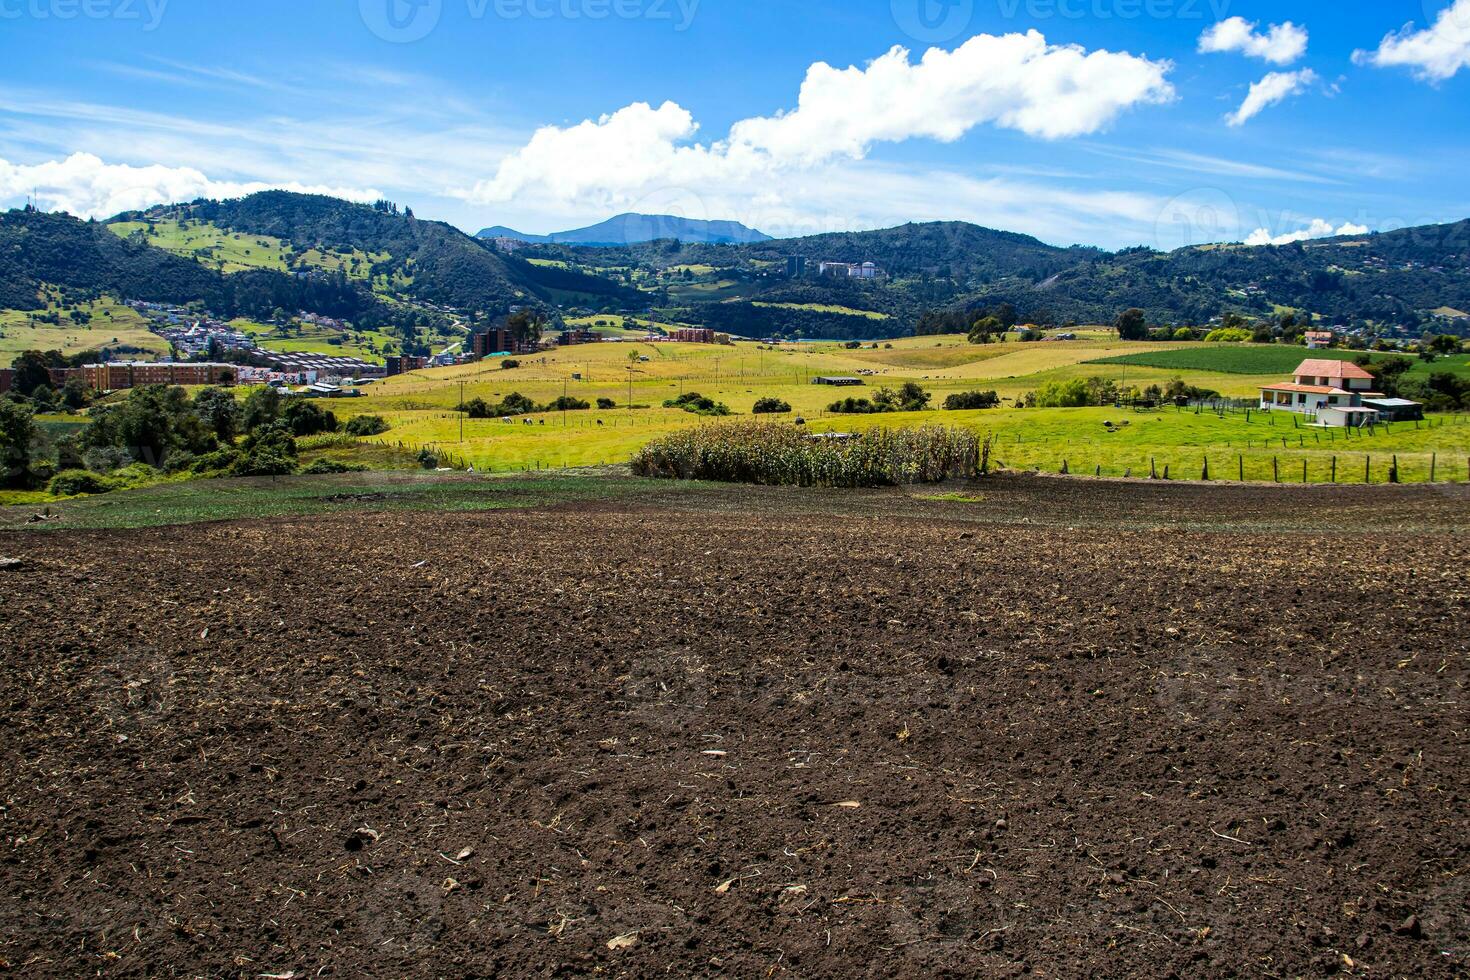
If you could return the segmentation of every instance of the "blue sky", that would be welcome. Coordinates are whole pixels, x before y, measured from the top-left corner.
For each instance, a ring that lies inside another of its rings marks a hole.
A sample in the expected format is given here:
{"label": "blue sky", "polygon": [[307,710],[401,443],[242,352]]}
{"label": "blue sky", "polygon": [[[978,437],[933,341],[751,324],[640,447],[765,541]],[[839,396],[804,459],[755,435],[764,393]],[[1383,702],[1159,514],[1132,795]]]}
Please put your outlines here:
{"label": "blue sky", "polygon": [[737,220],[782,235],[954,218],[1034,234],[1050,242],[1169,247],[1200,240],[1267,240],[1364,228],[1377,230],[1470,217],[1470,0],[1355,3],[1190,0],[402,0],[0,0],[0,205],[20,204],[34,187],[43,206],[101,216],[150,203],[284,186],[364,198],[381,194],[471,231],[495,223],[539,233],[591,223],[628,209]]}

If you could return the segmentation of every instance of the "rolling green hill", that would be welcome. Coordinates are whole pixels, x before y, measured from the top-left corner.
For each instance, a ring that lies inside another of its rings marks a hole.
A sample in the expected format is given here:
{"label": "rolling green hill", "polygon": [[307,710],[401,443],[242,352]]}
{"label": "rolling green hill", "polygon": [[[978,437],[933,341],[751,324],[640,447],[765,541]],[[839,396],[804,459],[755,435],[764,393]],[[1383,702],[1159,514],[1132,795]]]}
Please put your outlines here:
{"label": "rolling green hill", "polygon": [[[1204,324],[1227,310],[1261,318],[1285,308],[1305,311],[1331,324],[1389,326],[1413,333],[1430,326],[1429,311],[1470,305],[1470,220],[1453,224],[1274,247],[1204,246],[1163,253],[1140,247],[1112,253],[1084,247],[1058,248],[1029,237],[960,223],[913,224],[877,231],[833,234],[744,245],[706,245],[664,241],[628,247],[592,249],[540,244],[524,254],[589,270],[613,270],[655,294],[671,317],[744,334],[868,339],[914,329],[928,310],[978,311],[1009,303],[1027,320],[1043,324],[1111,322],[1121,310],[1139,306],[1154,323]],[[885,275],[873,281],[823,277],[816,270],[821,261],[877,263]],[[833,307],[883,314],[892,322],[867,324],[802,313]],[[796,279],[787,276],[786,259],[804,257],[807,271]],[[772,307],[787,309],[788,316],[773,316]]]}
{"label": "rolling green hill", "polygon": [[[554,306],[560,293],[590,297],[600,305],[640,304],[644,299],[634,291],[603,278],[573,270],[538,266],[501,253],[444,223],[418,220],[412,212],[384,202],[369,206],[318,195],[270,191],[231,201],[204,201],[119,216],[116,220],[134,228],[138,223],[195,222],[238,235],[261,237],[263,258],[270,258],[269,243],[283,243],[287,265],[314,264],[320,268],[345,268],[373,283],[376,290],[402,299],[494,316],[506,313],[513,306]],[[213,250],[198,257],[213,260]]]}

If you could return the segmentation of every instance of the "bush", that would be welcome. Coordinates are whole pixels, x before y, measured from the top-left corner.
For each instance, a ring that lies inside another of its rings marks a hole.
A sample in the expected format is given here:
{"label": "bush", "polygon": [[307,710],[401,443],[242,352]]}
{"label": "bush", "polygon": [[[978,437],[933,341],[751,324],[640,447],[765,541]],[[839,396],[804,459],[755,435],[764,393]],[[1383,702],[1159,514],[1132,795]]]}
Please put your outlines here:
{"label": "bush", "polygon": [[996,391],[973,391],[951,395],[944,402],[945,410],[955,411],[962,410],[990,409],[998,407],[1001,401]]}
{"label": "bush", "polygon": [[312,463],[309,467],[301,471],[303,475],[324,475],[363,472],[367,471],[367,467],[363,466],[346,464],[325,458],[321,458]]}
{"label": "bush", "polygon": [[369,437],[382,434],[389,431],[391,427],[381,416],[373,415],[361,415],[350,419],[346,424],[345,431],[350,435],[357,437]]}
{"label": "bush", "polygon": [[1252,340],[1253,335],[1251,331],[1241,328],[1222,328],[1211,331],[1205,338],[1206,342],[1217,343],[1244,343]]}
{"label": "bush", "polygon": [[692,392],[664,402],[664,408],[678,408],[693,414],[712,417],[730,415],[730,409],[722,403],[718,403],[697,393]]}
{"label": "bush", "polygon": [[430,450],[426,448],[420,450],[417,456],[417,461],[420,467],[427,470],[435,470],[439,468],[439,458]]}
{"label": "bush", "polygon": [[753,407],[753,414],[786,414],[792,412],[791,404],[777,398],[768,397],[759,399]]}
{"label": "bush", "polygon": [[612,399],[604,397],[598,398],[596,403],[599,410],[610,410],[616,408],[616,402]]}
{"label": "bush", "polygon": [[520,367],[520,362],[512,359],[506,359],[501,361],[501,368],[504,370],[512,370]]}
{"label": "bush", "polygon": [[896,412],[914,412],[926,410],[932,397],[916,383],[908,382],[896,391],[885,387],[880,389],[872,400],[851,397],[832,403],[827,410],[837,414],[874,414]]}
{"label": "bush", "polygon": [[229,471],[231,475],[239,477],[279,476],[294,474],[297,465],[295,459],[266,450],[239,456]]}
{"label": "bush", "polygon": [[74,496],[86,494],[100,495],[108,493],[116,489],[116,485],[109,479],[99,474],[84,470],[69,470],[59,473],[51,479],[47,489],[49,493],[55,496]]}
{"label": "bush", "polygon": [[338,421],[332,411],[322,409],[312,402],[296,398],[289,404],[282,416],[295,436],[302,437],[337,431],[339,427]]}
{"label": "bush", "polygon": [[233,449],[222,449],[213,453],[195,458],[190,471],[197,475],[224,474],[231,471],[240,458],[240,453]]}
{"label": "bush", "polygon": [[569,411],[581,411],[588,410],[592,407],[587,401],[581,400],[573,396],[564,395],[557,398],[546,407],[546,411],[552,412]]}
{"label": "bush", "polygon": [[937,482],[950,478],[971,478],[988,467],[988,444],[967,430],[937,426],[908,429],[873,429],[849,441],[810,436],[801,428],[770,422],[754,421],[702,426],[654,440],[638,453],[631,466],[639,476],[781,485],[844,487],[865,487]]}
{"label": "bush", "polygon": [[108,473],[129,465],[133,461],[131,455],[124,449],[112,446],[105,446],[87,450],[83,454],[83,460],[87,469],[99,473]]}
{"label": "bush", "polygon": [[1067,381],[1055,381],[1046,383],[1036,392],[1035,405],[1042,408],[1065,407],[1082,407],[1088,405],[1090,400],[1087,383],[1081,379],[1074,379]]}

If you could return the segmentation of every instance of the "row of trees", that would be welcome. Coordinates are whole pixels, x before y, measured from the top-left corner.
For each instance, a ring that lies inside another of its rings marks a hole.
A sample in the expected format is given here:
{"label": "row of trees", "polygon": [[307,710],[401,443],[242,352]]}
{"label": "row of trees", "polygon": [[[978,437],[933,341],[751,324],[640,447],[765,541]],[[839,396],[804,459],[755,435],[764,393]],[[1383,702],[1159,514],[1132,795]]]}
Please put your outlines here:
{"label": "row of trees", "polygon": [[210,387],[192,397],[182,388],[159,385],[134,388],[120,402],[92,407],[89,424],[79,432],[50,441],[35,423],[32,407],[14,399],[0,400],[0,479],[6,486],[24,488],[46,486],[62,476],[61,489],[88,481],[102,487],[111,477],[125,482],[161,472],[241,476],[278,475],[294,472],[298,464],[297,438],[341,431],[360,437],[387,432],[388,425],[378,416],[358,416],[343,427],[333,412],[305,399],[285,400],[275,388],[256,388],[242,401],[229,390]]}

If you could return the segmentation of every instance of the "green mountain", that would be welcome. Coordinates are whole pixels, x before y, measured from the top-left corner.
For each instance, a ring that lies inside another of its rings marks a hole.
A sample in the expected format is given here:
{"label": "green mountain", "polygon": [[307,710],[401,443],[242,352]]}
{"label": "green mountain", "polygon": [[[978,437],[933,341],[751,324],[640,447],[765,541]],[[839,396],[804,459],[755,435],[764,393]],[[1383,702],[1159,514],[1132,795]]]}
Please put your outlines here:
{"label": "green mountain", "polygon": [[[926,313],[950,311],[956,320],[1006,303],[1014,306],[1024,320],[1043,324],[1110,323],[1121,310],[1139,306],[1153,323],[1204,324],[1227,311],[1265,317],[1284,307],[1310,312],[1333,324],[1368,324],[1415,333],[1430,323],[1427,311],[1470,304],[1470,221],[1274,247],[1204,246],[1163,253],[1140,247],[1114,253],[1078,246],[1059,248],[1026,236],[960,223],[913,224],[877,231],[834,234],[743,245],[708,245],[663,241],[607,250],[550,245],[533,246],[523,254],[555,259],[590,271],[628,269],[662,289],[664,312],[670,319],[710,325],[748,336],[769,335],[869,339],[915,330]],[[821,275],[819,262],[874,263],[879,273],[873,280]],[[790,259],[805,259],[802,268],[787,264]]]}
{"label": "green mountain", "polygon": [[601,277],[550,266],[540,266],[506,255],[444,223],[420,220],[386,201],[370,206],[323,196],[270,191],[231,201],[200,201],[118,216],[116,222],[163,221],[202,222],[222,229],[281,240],[300,252],[348,252],[369,257],[369,278],[378,290],[408,300],[493,316],[507,313],[512,306],[553,306],[569,301],[588,300],[603,304],[638,304],[643,299],[635,292]]}
{"label": "green mountain", "polygon": [[372,293],[339,274],[303,277],[256,269],[230,277],[150,245],[143,236],[118,237],[104,225],[67,216],[26,210],[0,213],[0,308],[24,310],[43,309],[42,287],[58,288],[71,300],[84,300],[110,294],[120,299],[183,304],[199,302],[217,315],[267,317],[276,309],[300,310],[385,324],[395,318]]}
{"label": "green mountain", "polygon": [[[217,315],[261,317],[301,309],[397,331],[408,347],[419,346],[421,328],[450,329],[457,316],[495,316],[521,305],[545,310],[654,311],[666,322],[702,324],[746,336],[872,339],[930,329],[955,328],[1005,303],[1034,324],[1109,323],[1124,309],[1140,307],[1152,323],[1199,325],[1229,311],[1260,318],[1290,307],[1326,322],[1414,333],[1436,325],[1431,310],[1470,309],[1470,221],[1274,247],[1204,246],[1163,253],[1139,247],[1114,253],[1081,246],[1057,247],[1027,236],[956,222],[913,224],[881,230],[740,243],[708,243],[668,239],[613,246],[537,244],[506,254],[441,222],[424,221],[388,202],[365,206],[321,196],[268,192],[232,201],[199,201],[119,216],[110,226],[26,211],[0,217],[0,309],[36,309],[42,285],[121,298],[201,303]],[[867,264],[867,275],[850,276],[846,267]]]}

